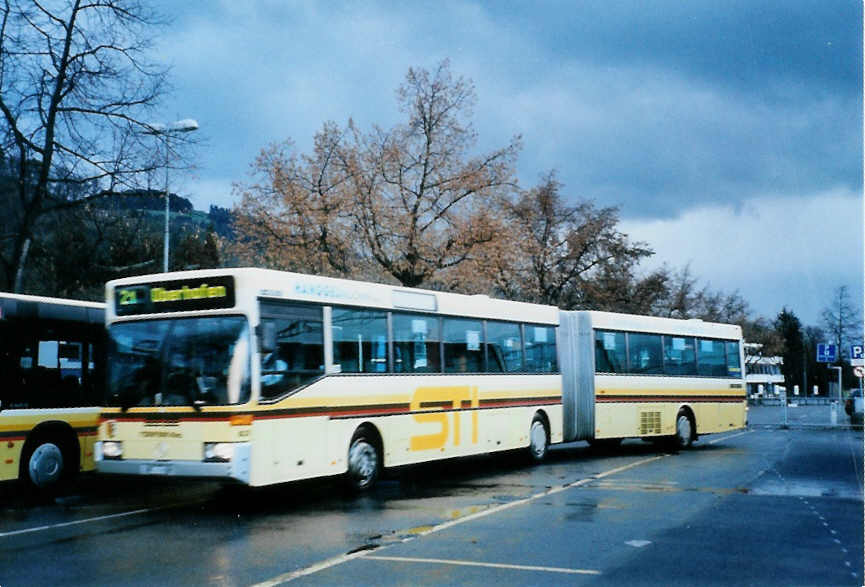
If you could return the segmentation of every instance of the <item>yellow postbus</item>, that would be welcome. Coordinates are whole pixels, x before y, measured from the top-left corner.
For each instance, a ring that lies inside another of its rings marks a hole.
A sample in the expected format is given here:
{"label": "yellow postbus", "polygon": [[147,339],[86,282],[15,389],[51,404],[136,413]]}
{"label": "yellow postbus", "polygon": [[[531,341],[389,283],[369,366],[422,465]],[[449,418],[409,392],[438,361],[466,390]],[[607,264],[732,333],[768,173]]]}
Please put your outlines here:
{"label": "yellow postbus", "polygon": [[94,469],[93,451],[98,425],[104,378],[104,304],[63,299],[0,293],[0,481],[19,480],[38,489],[48,489],[80,472]]}
{"label": "yellow postbus", "polygon": [[[663,409],[664,425],[650,430],[619,424],[609,429],[604,422],[610,408],[629,418],[635,415],[630,406],[609,407],[594,399],[606,395],[606,389],[595,389],[594,340],[556,307],[259,269],[226,269],[173,273],[116,280],[107,284],[108,386],[96,454],[98,472],[219,478],[256,486],[341,474],[358,490],[372,486],[383,468],[521,448],[534,460],[543,459],[551,443],[621,436],[675,436]],[[695,408],[690,438],[721,429],[719,416]],[[583,396],[590,396],[593,413],[590,428],[584,427]],[[729,387],[731,378],[725,354],[724,377],[705,377]],[[659,373],[653,390],[678,377]],[[683,392],[678,410],[693,405]],[[739,345],[732,326],[723,335]],[[668,361],[677,356],[679,342],[674,340]],[[575,353],[590,361],[580,365]],[[654,397],[643,399],[654,407]]]}

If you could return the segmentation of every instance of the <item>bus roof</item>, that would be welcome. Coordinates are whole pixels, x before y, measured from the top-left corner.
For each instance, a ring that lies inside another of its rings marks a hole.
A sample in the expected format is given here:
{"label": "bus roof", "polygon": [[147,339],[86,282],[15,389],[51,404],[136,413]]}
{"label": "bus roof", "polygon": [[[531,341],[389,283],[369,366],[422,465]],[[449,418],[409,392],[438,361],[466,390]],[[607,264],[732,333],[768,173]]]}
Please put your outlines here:
{"label": "bus roof", "polygon": [[325,304],[423,312],[478,318],[507,320],[554,325],[558,324],[558,308],[551,306],[495,299],[484,295],[468,295],[360,281],[255,268],[234,268],[176,272],[133,277],[109,281],[106,287],[107,300],[114,301],[113,292],[117,287],[143,284],[187,281],[190,287],[198,287],[207,279],[230,276],[235,279],[237,300],[252,294],[253,298],[293,300]]}
{"label": "bus roof", "polygon": [[698,319],[680,319],[646,316],[594,311],[584,311],[590,316],[592,328],[637,332],[642,332],[662,334],[694,336],[732,340],[737,340],[741,338],[741,327],[735,325],[702,321]]}
{"label": "bus roof", "polygon": [[96,302],[0,292],[0,320],[14,319],[30,319],[51,320],[97,324],[102,324],[104,320],[105,303]]}

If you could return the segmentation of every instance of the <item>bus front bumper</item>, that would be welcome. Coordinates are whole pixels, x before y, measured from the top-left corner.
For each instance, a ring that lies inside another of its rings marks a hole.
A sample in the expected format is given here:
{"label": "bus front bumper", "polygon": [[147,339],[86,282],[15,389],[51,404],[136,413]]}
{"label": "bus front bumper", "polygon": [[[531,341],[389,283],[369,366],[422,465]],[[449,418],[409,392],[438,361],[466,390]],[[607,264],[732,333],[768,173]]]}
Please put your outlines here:
{"label": "bus front bumper", "polygon": [[214,462],[171,460],[125,459],[106,459],[101,453],[101,443],[97,443],[95,452],[96,468],[97,473],[132,475],[137,475],[218,479],[229,479],[248,484],[250,476],[250,447],[248,443],[236,443],[233,459],[228,462]]}

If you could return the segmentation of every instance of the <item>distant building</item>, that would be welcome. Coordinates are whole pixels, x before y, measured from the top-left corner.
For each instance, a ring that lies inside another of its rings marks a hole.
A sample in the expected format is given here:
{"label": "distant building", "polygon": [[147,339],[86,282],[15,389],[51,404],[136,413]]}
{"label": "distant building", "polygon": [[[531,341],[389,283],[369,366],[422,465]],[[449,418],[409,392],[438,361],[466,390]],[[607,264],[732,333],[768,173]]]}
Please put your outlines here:
{"label": "distant building", "polygon": [[783,358],[778,356],[762,356],[762,345],[754,343],[745,343],[745,359],[747,394],[750,397],[776,397],[784,390],[784,377],[780,370],[783,363]]}

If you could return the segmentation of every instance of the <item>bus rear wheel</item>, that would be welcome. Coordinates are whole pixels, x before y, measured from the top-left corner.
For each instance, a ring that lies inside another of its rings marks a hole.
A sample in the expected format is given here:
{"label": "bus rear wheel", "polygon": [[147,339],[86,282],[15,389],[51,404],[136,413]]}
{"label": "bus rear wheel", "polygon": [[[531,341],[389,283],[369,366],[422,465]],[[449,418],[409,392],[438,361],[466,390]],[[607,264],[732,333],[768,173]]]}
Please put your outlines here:
{"label": "bus rear wheel", "polygon": [[380,451],[368,433],[361,428],[353,436],[349,446],[348,457],[348,463],[347,482],[350,489],[356,492],[364,492],[373,487],[379,475],[381,464]]}
{"label": "bus rear wheel", "polygon": [[690,415],[684,410],[680,410],[676,419],[676,432],[673,438],[673,444],[675,449],[686,449],[692,446],[694,436],[694,426]]}
{"label": "bus rear wheel", "polygon": [[528,456],[533,463],[539,463],[543,461],[547,455],[550,441],[547,427],[542,416],[536,414],[533,419],[530,428],[529,439]]}

